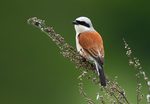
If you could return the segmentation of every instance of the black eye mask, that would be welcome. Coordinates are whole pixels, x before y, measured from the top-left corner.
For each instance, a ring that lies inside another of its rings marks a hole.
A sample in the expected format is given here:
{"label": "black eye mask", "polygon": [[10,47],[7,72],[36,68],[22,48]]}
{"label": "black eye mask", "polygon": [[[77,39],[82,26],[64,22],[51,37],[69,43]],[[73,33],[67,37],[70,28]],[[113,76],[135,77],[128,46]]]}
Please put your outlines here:
{"label": "black eye mask", "polygon": [[76,21],[78,24],[83,25],[87,27],[90,27],[90,25],[83,21],[80,21],[76,20]]}

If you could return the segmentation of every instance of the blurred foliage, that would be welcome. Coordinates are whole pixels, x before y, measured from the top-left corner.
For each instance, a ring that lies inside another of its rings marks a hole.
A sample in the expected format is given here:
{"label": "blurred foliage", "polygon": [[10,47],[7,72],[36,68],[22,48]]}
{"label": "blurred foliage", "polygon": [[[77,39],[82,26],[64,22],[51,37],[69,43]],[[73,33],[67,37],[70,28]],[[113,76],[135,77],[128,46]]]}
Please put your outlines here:
{"label": "blurred foliage", "polygon": [[[150,31],[149,32],[150,24],[150,1],[145,0],[141,1],[121,0],[123,1],[117,0],[114,1],[110,0],[106,1],[102,0],[97,0],[93,1],[87,0],[78,0],[74,1],[68,0],[60,1],[62,0],[31,0],[33,1],[25,0],[1,0],[0,3],[0,17],[1,23],[0,30],[0,84],[1,82],[0,91],[0,104],[57,104],[61,103],[66,104],[86,104],[83,97],[80,95],[78,87],[79,80],[76,78],[81,74],[75,67],[75,65],[61,55],[59,49],[51,39],[34,27],[27,24],[27,19],[35,16],[46,20],[47,26],[51,26],[54,27],[55,32],[61,34],[71,46],[75,47],[75,31],[71,22],[80,16],[86,16],[91,19],[94,27],[101,35],[104,41],[105,53],[105,65],[104,69],[106,74],[113,78],[118,75],[118,83],[126,92],[128,100],[135,104],[136,102],[136,79],[134,69],[128,65],[128,59],[125,53],[124,44],[122,39],[124,38],[130,46],[134,55],[140,59],[141,66],[142,66],[148,77],[150,77],[149,63],[150,53],[149,45]],[[91,80],[83,79],[84,81],[83,86],[85,91],[90,98],[96,100],[96,94],[100,86],[95,86]],[[140,104],[146,104],[146,95],[147,93],[145,81],[141,77],[140,81],[143,85],[141,90],[144,94],[144,98]],[[101,101],[96,101],[97,103]]]}

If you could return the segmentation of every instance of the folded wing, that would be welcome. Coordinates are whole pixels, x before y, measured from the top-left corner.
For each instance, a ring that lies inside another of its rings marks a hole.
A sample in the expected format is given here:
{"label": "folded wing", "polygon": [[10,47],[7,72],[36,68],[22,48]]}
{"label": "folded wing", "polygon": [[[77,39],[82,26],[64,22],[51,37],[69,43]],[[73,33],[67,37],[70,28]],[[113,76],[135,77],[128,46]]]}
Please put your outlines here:
{"label": "folded wing", "polygon": [[103,42],[101,36],[95,31],[91,31],[83,33],[82,33],[78,36],[79,44],[81,45],[85,52],[86,52],[93,58],[102,66],[104,65],[104,53]]}

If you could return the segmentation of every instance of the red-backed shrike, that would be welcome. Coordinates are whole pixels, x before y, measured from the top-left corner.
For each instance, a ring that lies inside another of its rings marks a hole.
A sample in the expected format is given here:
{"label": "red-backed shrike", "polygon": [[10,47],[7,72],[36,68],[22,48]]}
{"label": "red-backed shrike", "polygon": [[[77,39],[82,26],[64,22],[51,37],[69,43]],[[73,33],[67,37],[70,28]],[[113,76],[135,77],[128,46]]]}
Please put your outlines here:
{"label": "red-backed shrike", "polygon": [[95,63],[98,75],[99,75],[100,81],[102,86],[106,86],[106,83],[103,69],[104,63],[104,52],[103,41],[100,35],[93,27],[91,22],[89,18],[85,17],[81,17],[77,18],[75,21],[71,22],[75,25],[76,37],[76,45],[77,49],[81,55],[88,59],[93,60]]}

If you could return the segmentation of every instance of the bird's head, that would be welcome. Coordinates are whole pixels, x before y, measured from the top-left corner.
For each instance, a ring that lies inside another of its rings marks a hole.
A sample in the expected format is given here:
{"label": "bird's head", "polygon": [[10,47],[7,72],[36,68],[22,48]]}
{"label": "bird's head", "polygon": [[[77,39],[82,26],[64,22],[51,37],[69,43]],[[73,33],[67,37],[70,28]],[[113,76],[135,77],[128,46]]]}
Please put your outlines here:
{"label": "bird's head", "polygon": [[81,33],[88,31],[92,31],[95,29],[93,27],[90,19],[86,17],[79,17],[74,21],[71,22],[75,25],[76,34],[77,32],[78,34]]}

